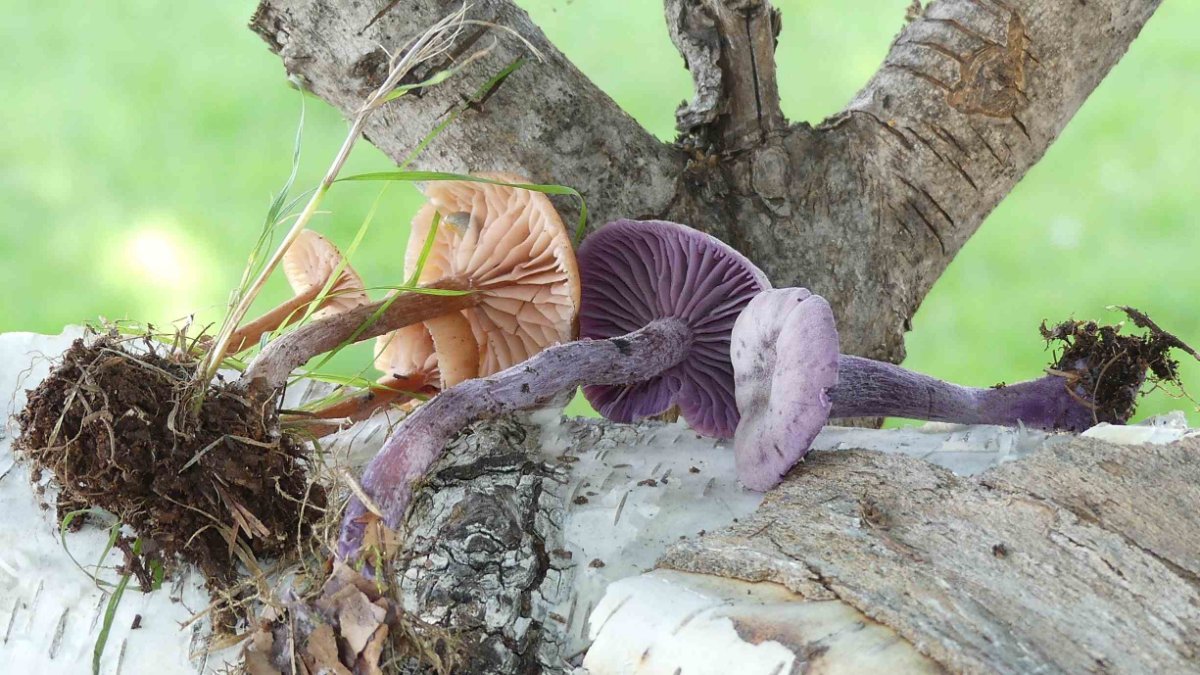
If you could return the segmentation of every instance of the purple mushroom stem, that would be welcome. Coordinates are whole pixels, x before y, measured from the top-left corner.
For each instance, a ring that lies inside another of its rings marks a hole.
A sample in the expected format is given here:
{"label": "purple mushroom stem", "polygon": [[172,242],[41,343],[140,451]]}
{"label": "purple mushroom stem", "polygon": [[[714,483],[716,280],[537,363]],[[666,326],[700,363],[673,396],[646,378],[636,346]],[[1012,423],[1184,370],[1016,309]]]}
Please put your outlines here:
{"label": "purple mushroom stem", "polygon": [[[386,527],[399,528],[412,493],[412,483],[425,475],[446,444],[471,423],[546,405],[556,396],[585,384],[626,384],[651,378],[682,362],[693,342],[693,331],[686,323],[674,318],[661,318],[628,335],[599,340],[584,340],[551,347],[528,360],[488,378],[467,380],[441,393],[404,420],[365,470],[361,485],[381,512]],[[367,509],[357,498],[352,500],[344,516],[338,544],[338,555],[344,559],[352,558],[362,545]]]}
{"label": "purple mushroom stem", "polygon": [[953,384],[888,363],[849,355],[838,355],[838,384],[827,393],[832,405],[830,418],[887,416],[968,424],[988,424],[1014,426],[1020,423],[1026,426],[1050,430],[1082,431],[1096,423],[1093,407],[1066,376],[1051,374],[1033,380],[989,388],[974,388]]}

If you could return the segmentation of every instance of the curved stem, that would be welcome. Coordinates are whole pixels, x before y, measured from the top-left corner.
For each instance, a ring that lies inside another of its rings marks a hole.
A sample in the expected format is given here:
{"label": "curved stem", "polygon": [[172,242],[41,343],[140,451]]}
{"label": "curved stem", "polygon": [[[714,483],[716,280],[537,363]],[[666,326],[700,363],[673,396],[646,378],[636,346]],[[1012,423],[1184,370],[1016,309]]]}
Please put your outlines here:
{"label": "curved stem", "polygon": [[419,391],[426,386],[426,375],[415,375],[399,378],[388,375],[378,381],[380,388],[371,388],[364,392],[350,396],[338,402],[313,411],[311,415],[312,419],[330,419],[347,418],[354,421],[360,421],[369,417],[377,410],[387,405],[403,403],[411,399],[410,393]]}
{"label": "curved stem", "polygon": [[[385,525],[396,530],[401,523],[412,492],[412,482],[422,478],[450,440],[473,422],[545,405],[557,395],[585,384],[619,384],[647,379],[681,362],[692,341],[692,330],[678,319],[660,319],[633,333],[604,340],[584,340],[551,347],[525,361],[486,379],[470,379],[441,393],[405,419],[366,468],[361,487],[381,510]],[[367,509],[356,499],[352,499],[344,516],[338,544],[339,555],[346,559],[357,553],[365,530]]]}
{"label": "curved stem", "polygon": [[[283,386],[292,372],[313,357],[332,350],[347,342],[356,342],[376,337],[396,329],[470,307],[480,302],[478,296],[473,293],[458,295],[441,295],[414,292],[406,293],[360,307],[309,323],[271,342],[248,366],[241,379],[254,392],[266,394]],[[469,283],[460,279],[443,279],[425,287],[432,289],[464,291],[469,290]]]}
{"label": "curved stem", "polygon": [[297,295],[234,331],[230,336],[228,353],[236,354],[258,343],[263,334],[291,324],[303,316],[302,309],[317,297],[324,284],[311,286]]}
{"label": "curved stem", "polygon": [[341,430],[354,423],[368,419],[378,411],[389,406],[404,404],[411,401],[413,392],[431,393],[425,375],[414,375],[404,378],[385,376],[378,382],[385,388],[371,389],[289,421],[294,425],[315,438],[323,437]]}
{"label": "curved stem", "polygon": [[842,354],[839,358],[839,377],[837,386],[828,393],[832,403],[831,418],[889,416],[970,424],[990,424],[1014,426],[1019,422],[1030,427],[1051,430],[1083,431],[1095,423],[1094,411],[1085,398],[1076,391],[1069,377],[1050,375],[1033,380],[990,388],[973,388],[952,384],[887,363]]}

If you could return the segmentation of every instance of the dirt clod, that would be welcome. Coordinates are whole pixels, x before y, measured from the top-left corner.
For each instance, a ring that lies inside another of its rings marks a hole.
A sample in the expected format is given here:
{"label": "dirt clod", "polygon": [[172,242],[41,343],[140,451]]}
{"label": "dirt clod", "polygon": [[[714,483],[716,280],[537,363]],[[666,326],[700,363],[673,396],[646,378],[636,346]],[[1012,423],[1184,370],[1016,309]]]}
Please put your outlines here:
{"label": "dirt clod", "polygon": [[1049,346],[1062,350],[1049,370],[1071,378],[1075,389],[1084,393],[1094,412],[1095,421],[1116,424],[1125,424],[1134,414],[1138,397],[1148,378],[1155,385],[1169,383],[1180,386],[1177,361],[1171,358],[1171,350],[1178,349],[1199,358],[1196,351],[1175,336],[1163,330],[1143,313],[1130,307],[1120,307],[1135,325],[1148,331],[1143,335],[1121,334],[1122,325],[1103,325],[1093,321],[1064,321],[1050,328],[1043,322],[1040,331]]}
{"label": "dirt clod", "polygon": [[215,588],[233,583],[239,554],[275,558],[293,550],[297,541],[319,517],[325,501],[324,489],[307,481],[304,445],[287,435],[279,435],[273,406],[252,401],[227,384],[209,388],[199,403],[193,393],[194,360],[162,353],[147,339],[145,352],[133,353],[112,337],[101,337],[89,343],[78,339],[62,357],[62,362],[29,396],[29,403],[19,417],[21,432],[16,448],[33,464],[36,474],[49,470],[62,490],[57,502],[59,517],[78,510],[97,506],[114,514],[169,561],[178,556],[200,567]]}

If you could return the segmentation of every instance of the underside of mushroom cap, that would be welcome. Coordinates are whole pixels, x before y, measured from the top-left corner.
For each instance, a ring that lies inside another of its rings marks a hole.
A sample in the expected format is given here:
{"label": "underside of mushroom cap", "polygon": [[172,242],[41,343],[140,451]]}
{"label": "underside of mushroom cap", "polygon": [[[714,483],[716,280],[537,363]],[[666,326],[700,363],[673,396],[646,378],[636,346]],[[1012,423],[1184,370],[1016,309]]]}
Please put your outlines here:
{"label": "underside of mushroom cap", "polygon": [[396,379],[408,379],[414,376],[421,376],[427,384],[441,388],[440,375],[432,337],[424,324],[418,323],[395,330],[376,338],[374,367],[378,370]]}
{"label": "underside of mushroom cap", "polygon": [[348,263],[342,265],[343,257],[339,250],[323,236],[311,230],[302,230],[294,242],[284,253],[282,264],[285,275],[294,292],[298,294],[315,287],[324,286],[330,275],[342,264],[338,278],[331,287],[322,308],[313,313],[313,317],[318,319],[352,309],[369,302],[362,280]]}
{"label": "underside of mushroom cap", "polygon": [[[570,237],[548,197],[538,192],[494,184],[465,181],[435,181],[425,190],[430,202],[416,216],[406,255],[406,267],[415,268],[436,212],[441,218],[419,280],[423,284],[450,277],[469,279],[480,298],[479,305],[461,312],[470,331],[469,339],[478,345],[478,376],[488,376],[525,360],[548,346],[573,340],[580,297],[579,274]],[[527,179],[505,174],[483,174],[479,177],[511,183],[528,183]]]}
{"label": "underside of mushroom cap", "polygon": [[741,415],[734,442],[737,471],[742,484],[752,489],[765,491],[778,484],[790,468],[806,454],[816,436],[827,421],[831,405],[829,392],[838,382],[839,344],[835,321],[831,308],[823,298],[801,288],[789,288],[763,292],[750,302],[738,318],[733,328],[731,354],[735,374],[737,405]]}
{"label": "underside of mushroom cap", "polygon": [[729,348],[734,321],[751,298],[770,286],[767,276],[739,253],[713,237],[683,225],[669,222],[618,220],[599,229],[585,240],[577,253],[584,285],[580,317],[580,333],[583,338],[606,339],[631,333],[658,319],[677,318],[689,326],[695,336],[688,355],[681,363],[656,376],[632,384],[584,386],[584,392],[591,404],[604,416],[615,421],[630,422],[663,413],[677,405],[683,418],[698,432],[715,437],[732,437],[738,421]]}

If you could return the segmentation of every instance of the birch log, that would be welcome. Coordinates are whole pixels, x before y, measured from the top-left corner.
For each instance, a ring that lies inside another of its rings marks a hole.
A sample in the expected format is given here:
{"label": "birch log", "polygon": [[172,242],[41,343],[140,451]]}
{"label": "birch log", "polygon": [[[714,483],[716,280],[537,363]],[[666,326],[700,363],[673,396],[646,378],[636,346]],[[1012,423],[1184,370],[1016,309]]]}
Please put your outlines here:
{"label": "birch log", "polygon": [[[729,447],[697,436],[680,424],[613,425],[596,420],[562,420],[554,410],[524,420],[506,419],[475,427],[455,440],[416,495],[409,518],[400,584],[405,607],[459,635],[472,673],[570,672],[584,664],[595,673],[703,673],[755,653],[764,673],[812,670],[844,672],[876,666],[906,672],[1127,672],[1195,670],[1200,627],[1200,523],[1194,516],[1200,503],[1200,438],[1173,417],[1156,426],[1095,428],[1082,438],[1017,429],[944,425],[888,430],[826,428],[815,442],[815,453],[768,497],[739,488]],[[70,560],[97,561],[106,549],[106,531],[90,526],[61,538],[48,501],[10,450],[15,427],[6,426],[0,441],[0,540],[0,658],[19,670],[61,672],[88,669],[109,595]],[[237,650],[214,650],[206,620],[179,626],[210,601],[197,574],[182,574],[158,592],[129,591],[117,608],[100,673],[136,672],[152,665],[163,673],[214,672],[237,660]],[[0,398],[16,408],[78,331],[60,336],[0,335]],[[383,414],[326,440],[325,456],[350,469],[371,456],[387,435],[389,420]],[[100,577],[111,578],[119,561],[110,552]],[[302,385],[288,392],[293,404],[306,394]]]}

